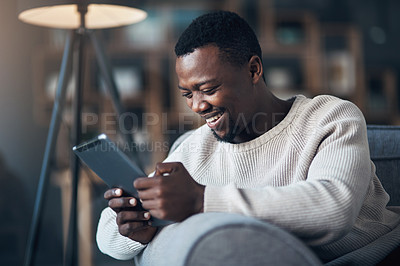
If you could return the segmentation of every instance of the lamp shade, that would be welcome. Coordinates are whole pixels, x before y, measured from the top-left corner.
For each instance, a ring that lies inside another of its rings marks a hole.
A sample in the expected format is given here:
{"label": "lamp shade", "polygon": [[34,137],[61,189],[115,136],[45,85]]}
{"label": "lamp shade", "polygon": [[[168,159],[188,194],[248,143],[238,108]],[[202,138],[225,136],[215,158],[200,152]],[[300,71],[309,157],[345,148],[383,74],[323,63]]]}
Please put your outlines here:
{"label": "lamp shade", "polygon": [[78,5],[82,5],[87,6],[87,13],[85,17],[85,27],[89,29],[108,28],[122,26],[132,24],[141,21],[147,17],[147,13],[133,6],[140,1],[130,0],[44,0],[19,0],[18,5],[18,18],[22,21],[27,23],[46,27],[66,29],[77,29],[80,25],[80,14],[78,11]]}

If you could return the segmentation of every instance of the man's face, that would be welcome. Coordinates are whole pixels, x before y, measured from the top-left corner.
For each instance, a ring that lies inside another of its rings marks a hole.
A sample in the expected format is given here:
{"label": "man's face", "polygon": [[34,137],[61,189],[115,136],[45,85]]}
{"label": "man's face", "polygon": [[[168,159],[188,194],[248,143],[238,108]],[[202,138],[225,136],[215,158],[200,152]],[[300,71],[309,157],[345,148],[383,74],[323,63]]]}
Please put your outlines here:
{"label": "man's face", "polygon": [[219,48],[211,45],[196,49],[193,53],[177,58],[176,63],[176,68],[179,84],[179,88],[182,94],[186,99],[187,105],[195,112],[204,118],[207,124],[212,130],[219,140],[236,143],[242,142],[248,132],[251,121],[255,111],[252,78],[248,65],[238,66],[234,66],[221,60],[219,53]]}

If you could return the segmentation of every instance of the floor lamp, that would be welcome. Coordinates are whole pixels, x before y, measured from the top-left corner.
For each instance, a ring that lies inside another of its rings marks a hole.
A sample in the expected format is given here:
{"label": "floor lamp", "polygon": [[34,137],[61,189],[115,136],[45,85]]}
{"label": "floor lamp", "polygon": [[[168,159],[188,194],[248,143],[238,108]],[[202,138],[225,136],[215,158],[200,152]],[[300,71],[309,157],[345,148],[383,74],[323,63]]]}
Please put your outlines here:
{"label": "floor lamp", "polygon": [[[34,260],[34,252],[36,247],[44,196],[50,172],[50,161],[52,157],[59,130],[66,97],[67,85],[72,69],[73,52],[77,53],[76,71],[77,75],[75,95],[73,105],[74,120],[73,125],[71,146],[81,143],[81,120],[83,97],[83,89],[85,40],[87,36],[94,48],[97,60],[115,109],[119,116],[123,113],[116,84],[102,46],[91,29],[99,29],[122,26],[138,22],[146,18],[147,13],[134,7],[139,2],[134,0],[18,0],[18,18],[24,22],[40,26],[65,29],[71,29],[65,45],[50,124],[34,207],[33,214],[25,255],[24,266],[32,265]],[[71,162],[72,182],[71,209],[66,250],[64,257],[64,265],[77,265],[77,198],[79,174],[79,160],[75,157]],[[133,140],[130,134],[124,134],[125,140],[131,144]]]}

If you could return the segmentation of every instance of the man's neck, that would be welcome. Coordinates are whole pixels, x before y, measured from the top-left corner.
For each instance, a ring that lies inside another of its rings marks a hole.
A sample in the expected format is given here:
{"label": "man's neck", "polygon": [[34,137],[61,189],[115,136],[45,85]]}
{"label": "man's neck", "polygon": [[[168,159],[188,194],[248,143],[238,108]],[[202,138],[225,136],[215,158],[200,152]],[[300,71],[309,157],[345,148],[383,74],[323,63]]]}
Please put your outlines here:
{"label": "man's neck", "polygon": [[252,121],[249,121],[247,127],[243,130],[233,139],[233,143],[240,143],[249,141],[254,139],[262,135],[280,123],[286,116],[288,114],[293,103],[293,100],[282,100],[276,97],[270,92],[268,91],[264,97],[260,97],[259,111],[256,111],[253,116]]}

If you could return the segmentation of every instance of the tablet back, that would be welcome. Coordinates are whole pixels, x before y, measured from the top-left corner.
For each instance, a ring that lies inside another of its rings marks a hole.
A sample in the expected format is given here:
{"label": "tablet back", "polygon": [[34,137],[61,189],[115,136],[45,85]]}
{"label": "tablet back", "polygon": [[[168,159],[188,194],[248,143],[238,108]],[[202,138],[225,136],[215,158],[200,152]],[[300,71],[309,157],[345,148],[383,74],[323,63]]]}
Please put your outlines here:
{"label": "tablet back", "polygon": [[139,177],[146,177],[146,174],[133,162],[128,157],[128,156],[118,149],[117,145],[110,140],[104,133],[94,139],[74,147],[73,152],[91,169],[111,188],[114,187],[120,187],[127,193],[133,196],[138,197],[136,189],[134,189],[133,184],[134,180]]}

